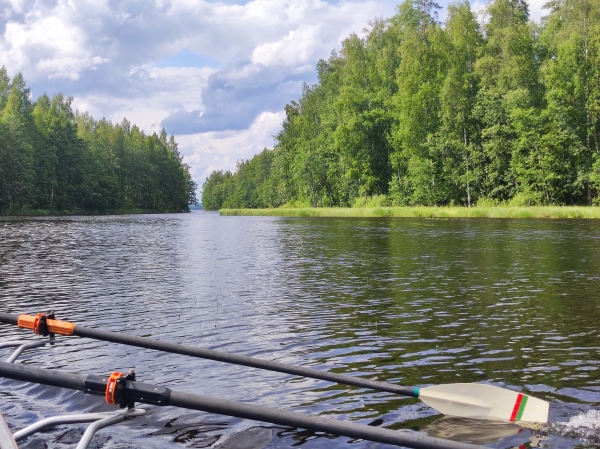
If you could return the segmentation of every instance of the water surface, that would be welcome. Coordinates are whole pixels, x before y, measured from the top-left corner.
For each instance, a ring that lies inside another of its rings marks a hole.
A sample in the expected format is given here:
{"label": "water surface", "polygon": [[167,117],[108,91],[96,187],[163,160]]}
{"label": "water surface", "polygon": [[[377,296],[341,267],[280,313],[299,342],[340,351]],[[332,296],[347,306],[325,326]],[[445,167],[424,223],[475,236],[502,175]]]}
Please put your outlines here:
{"label": "water surface", "polygon": [[[216,213],[196,212],[191,214],[17,219],[0,219],[0,302],[4,312],[25,313],[54,310],[59,318],[94,327],[415,386],[460,382],[484,382],[524,391],[550,401],[552,426],[540,432],[503,424],[443,418],[416,400],[325,382],[77,338],[60,338],[59,344],[22,357],[22,363],[98,375],[134,367],[139,380],[167,385],[173,389],[397,429],[417,429],[435,435],[502,448],[517,446],[568,448],[600,442],[600,420],[594,412],[600,402],[600,339],[600,225],[595,221],[496,220],[344,219],[249,217],[221,217]],[[173,408],[149,408],[148,416],[101,431],[98,442],[103,448],[228,447],[384,448],[388,446]],[[0,380],[0,409],[15,429],[52,414],[108,410],[99,398],[52,388]],[[58,428],[37,437],[52,447],[68,447],[81,431]],[[0,340],[31,337],[26,331],[0,324]],[[39,441],[31,437],[23,447],[39,447]]]}

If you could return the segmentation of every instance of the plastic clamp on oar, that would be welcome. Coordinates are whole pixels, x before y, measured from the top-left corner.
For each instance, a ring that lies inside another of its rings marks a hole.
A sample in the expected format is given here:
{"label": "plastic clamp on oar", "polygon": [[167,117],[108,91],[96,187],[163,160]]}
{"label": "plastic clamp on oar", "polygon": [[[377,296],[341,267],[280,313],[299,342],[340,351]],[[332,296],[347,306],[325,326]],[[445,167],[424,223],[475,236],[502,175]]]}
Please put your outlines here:
{"label": "plastic clamp on oar", "polygon": [[49,332],[48,324],[47,320],[50,319],[54,320],[55,318],[54,312],[50,312],[49,314],[39,313],[34,317],[33,326],[32,330],[36,335],[40,335],[45,337],[47,336],[54,337],[54,333]]}
{"label": "plastic clamp on oar", "polygon": [[105,396],[106,402],[110,405],[117,405],[121,408],[134,408],[134,401],[129,400],[127,397],[126,381],[135,381],[135,374],[133,370],[131,370],[126,374],[117,372],[113,372],[110,376],[106,385]]}
{"label": "plastic clamp on oar", "polygon": [[56,320],[52,311],[48,315],[42,314],[37,314],[36,316],[32,316],[23,314],[18,317],[17,325],[22,328],[30,329],[41,335],[48,335],[57,334],[70,336],[73,335],[76,325],[70,322],[60,321]]}

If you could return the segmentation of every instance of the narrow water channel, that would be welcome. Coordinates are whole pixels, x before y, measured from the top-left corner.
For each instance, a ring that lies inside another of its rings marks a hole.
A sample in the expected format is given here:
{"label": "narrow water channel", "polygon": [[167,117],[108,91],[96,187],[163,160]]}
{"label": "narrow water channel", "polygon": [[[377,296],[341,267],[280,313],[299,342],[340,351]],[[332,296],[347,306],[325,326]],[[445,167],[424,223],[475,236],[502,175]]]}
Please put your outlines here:
{"label": "narrow water channel", "polygon": [[[413,386],[460,382],[486,382],[527,392],[551,402],[551,426],[538,431],[502,424],[442,417],[416,400],[314,380],[77,338],[61,338],[56,346],[22,356],[22,363],[92,375],[135,368],[139,380],[167,385],[172,389],[392,428],[421,430],[437,436],[485,444],[494,448],[527,447],[571,448],[600,443],[600,332],[600,226],[596,221],[518,220],[309,219],[258,217],[221,217],[216,213],[196,212],[190,214],[16,219],[0,218],[0,307],[8,313],[29,313],[54,310],[59,318],[95,327]],[[221,447],[276,448],[298,446],[309,448],[380,448],[384,445],[172,408],[148,407],[148,416],[100,432],[99,448]],[[98,397],[0,379],[0,410],[15,429],[52,414],[109,410]],[[68,447],[82,432],[77,428],[57,428],[26,441],[24,448]],[[27,332],[0,324],[0,341],[31,337]]]}

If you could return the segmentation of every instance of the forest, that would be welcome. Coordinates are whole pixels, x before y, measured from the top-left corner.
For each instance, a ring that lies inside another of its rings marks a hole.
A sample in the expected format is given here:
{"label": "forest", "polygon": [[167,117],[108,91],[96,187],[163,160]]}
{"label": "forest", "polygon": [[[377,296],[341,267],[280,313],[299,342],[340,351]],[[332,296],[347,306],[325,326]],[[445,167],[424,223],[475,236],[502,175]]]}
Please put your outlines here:
{"label": "forest", "polygon": [[127,211],[182,212],[189,211],[189,204],[196,204],[196,184],[191,178],[188,165],[184,164],[173,136],[167,138],[166,131],[149,136],[125,119],[116,125],[104,119],[96,121],[87,113],[73,112],[71,105],[73,99],[59,94],[51,98],[44,94],[33,102],[22,75],[18,73],[11,81],[4,66],[0,71],[0,214],[18,214],[28,211],[44,211],[74,213],[87,213],[109,211]]}
{"label": "forest", "polygon": [[344,40],[341,50],[317,64],[318,83],[304,86],[301,97],[285,106],[286,117],[271,149],[266,149],[248,161],[239,161],[234,172],[214,171],[203,184],[202,201],[205,209],[339,206],[349,207],[374,198],[382,205],[410,206],[539,205],[600,205],[600,0],[551,0],[545,7],[546,16],[538,24],[530,20],[528,3],[523,0],[490,0],[482,14],[475,14],[466,0],[449,5],[445,22],[438,22],[438,5],[430,0],[405,0],[391,19],[372,21],[362,37],[354,33]]}

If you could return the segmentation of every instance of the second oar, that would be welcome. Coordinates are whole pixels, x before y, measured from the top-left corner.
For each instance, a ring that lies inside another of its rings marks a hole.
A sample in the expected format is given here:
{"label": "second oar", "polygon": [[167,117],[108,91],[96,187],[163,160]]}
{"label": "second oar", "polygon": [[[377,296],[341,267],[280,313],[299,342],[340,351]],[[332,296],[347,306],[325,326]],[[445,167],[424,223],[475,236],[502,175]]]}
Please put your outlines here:
{"label": "second oar", "polygon": [[[540,399],[511,390],[486,384],[470,383],[447,384],[421,388],[402,386],[390,383],[349,376],[245,356],[140,337],[132,336],[120,333],[84,327],[73,323],[45,318],[44,322],[48,332],[64,335],[72,335],[144,348],[240,365],[360,387],[418,398],[442,414],[462,417],[495,419],[541,423],[547,423],[549,408],[549,403]],[[0,312],[0,322],[17,325],[22,328],[35,329],[39,324],[39,316],[17,315]]]}

